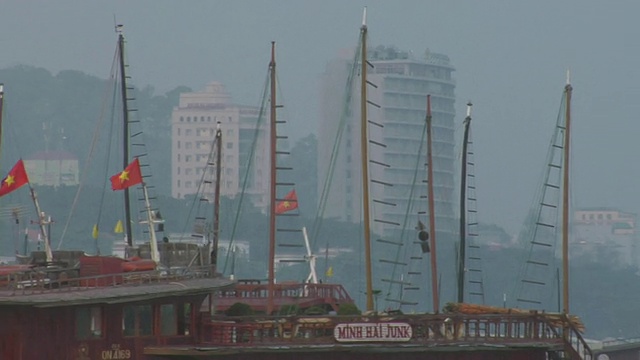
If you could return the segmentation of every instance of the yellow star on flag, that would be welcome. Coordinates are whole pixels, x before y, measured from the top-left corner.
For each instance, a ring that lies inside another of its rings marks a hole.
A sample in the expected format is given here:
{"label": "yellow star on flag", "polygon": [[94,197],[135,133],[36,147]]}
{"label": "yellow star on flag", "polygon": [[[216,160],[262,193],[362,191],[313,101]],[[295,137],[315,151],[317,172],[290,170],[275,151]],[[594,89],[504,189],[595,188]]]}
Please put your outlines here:
{"label": "yellow star on flag", "polygon": [[12,175],[8,175],[6,179],[4,181],[6,185],[10,187],[12,185],[15,183],[15,177]]}
{"label": "yellow star on flag", "polygon": [[290,202],[288,201],[284,201],[283,203],[283,207],[286,209],[288,209],[290,206]]}
{"label": "yellow star on flag", "polygon": [[122,183],[129,180],[129,172],[126,170],[122,171],[122,172],[119,177],[121,183]]}

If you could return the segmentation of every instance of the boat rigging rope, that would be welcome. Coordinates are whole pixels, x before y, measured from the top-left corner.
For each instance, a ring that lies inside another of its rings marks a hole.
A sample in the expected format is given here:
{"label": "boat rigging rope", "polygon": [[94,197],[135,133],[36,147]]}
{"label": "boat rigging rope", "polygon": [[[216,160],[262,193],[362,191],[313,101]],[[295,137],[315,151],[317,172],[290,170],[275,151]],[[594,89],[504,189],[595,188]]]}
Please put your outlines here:
{"label": "boat rigging rope", "polygon": [[319,200],[318,209],[312,227],[311,236],[312,242],[311,249],[316,248],[316,243],[324,215],[330,191],[340,146],[347,120],[350,116],[351,101],[353,96],[353,91],[354,83],[359,67],[359,56],[362,44],[362,35],[360,35],[356,48],[347,79],[345,87],[344,105],[341,114],[337,132],[331,154],[327,172],[324,179],[323,188]]}
{"label": "boat rigging rope", "polygon": [[242,188],[235,213],[232,230],[230,236],[228,249],[226,253],[224,266],[222,272],[225,275],[227,267],[229,263],[229,259],[240,217],[242,205],[250,177],[251,166],[253,162],[261,127],[265,121],[266,104],[268,100],[268,94],[270,82],[270,76],[268,70],[265,81],[261,98],[261,103],[258,117],[254,131],[254,137],[250,151],[247,159],[247,163],[245,169],[245,173],[243,177],[243,183]]}
{"label": "boat rigging rope", "polygon": [[[555,167],[551,165],[555,158],[555,151],[557,148],[558,138],[563,133],[564,125],[564,111],[566,104],[566,96],[563,96],[561,102],[554,129],[550,139],[545,162],[543,170],[538,182],[539,185],[534,194],[530,207],[518,236],[518,245],[524,247],[528,246],[528,251],[523,252],[523,256],[520,262],[521,266],[511,292],[512,295],[509,303],[513,303],[513,307],[518,307],[518,299],[523,299],[528,293],[525,288],[526,278],[532,271],[531,261],[535,254],[535,246],[540,238],[538,235],[538,227],[541,220],[544,203],[550,201],[545,194],[545,189],[550,183],[551,172]],[[558,223],[560,214],[556,214],[555,217],[553,244],[554,251],[550,251],[550,261],[556,261],[554,254],[558,239],[557,232],[559,228]],[[560,191],[558,191],[554,197],[555,201],[560,202]],[[561,208],[561,206],[556,206],[556,209]],[[553,271],[548,270],[548,275]],[[566,148],[561,150],[566,151]]]}
{"label": "boat rigging rope", "polygon": [[[201,206],[201,202],[199,198],[204,196],[205,185],[202,185],[206,182],[204,180],[207,174],[207,171],[203,171],[198,186],[194,200],[191,204],[189,211],[186,218],[187,220],[181,232],[181,235],[178,241],[181,242],[184,240],[184,234],[186,234],[186,230],[192,215],[195,212],[197,215],[199,213]],[[211,147],[207,159],[207,164],[213,164],[215,160],[215,151],[218,139],[219,138],[215,137],[211,143]],[[194,212],[195,207],[197,202],[197,208]],[[218,206],[218,204],[214,204],[214,206]],[[217,183],[216,186],[220,186]],[[211,183],[213,184],[213,180]]]}
{"label": "boat rigging rope", "polygon": [[[407,232],[407,227],[410,213],[415,202],[414,195],[416,188],[417,181],[419,170],[424,159],[422,156],[423,151],[423,147],[426,141],[426,121],[423,125],[422,134],[417,153],[416,162],[413,175],[406,208],[402,224],[400,241],[403,245],[407,240],[407,234],[413,234],[413,232]],[[397,248],[395,262],[393,266],[390,279],[394,279],[399,266],[398,264],[402,247],[398,246]],[[413,250],[408,246],[404,246],[404,253],[403,257],[406,258],[408,252]],[[387,295],[391,292],[393,284],[391,281],[388,285]],[[414,243],[411,240],[409,244]],[[403,305],[400,302],[400,307]]]}
{"label": "boat rigging rope", "polygon": [[[90,148],[84,163],[85,172],[81,173],[79,184],[70,209],[68,217],[62,232],[57,246],[57,250],[61,249],[74,212],[79,200],[79,197],[87,177],[87,173],[86,169],[88,169],[94,156],[100,133],[100,130],[103,125],[105,118],[104,114],[107,106],[107,101],[109,92],[105,92],[102,104],[102,109],[96,125],[96,129],[94,132]],[[116,83],[115,76],[118,54],[117,49],[112,62],[110,84],[114,89],[112,93],[112,118],[114,113],[116,91],[115,88]],[[102,207],[106,190],[106,186],[107,176],[104,176],[105,182],[103,186],[104,190],[100,202],[97,226],[98,226],[101,214]],[[111,153],[110,148],[111,144],[109,144],[109,150],[107,153],[108,157]],[[109,138],[111,138],[112,129],[110,131]],[[106,162],[107,165],[109,163],[108,158]],[[113,120],[111,128],[113,128]]]}

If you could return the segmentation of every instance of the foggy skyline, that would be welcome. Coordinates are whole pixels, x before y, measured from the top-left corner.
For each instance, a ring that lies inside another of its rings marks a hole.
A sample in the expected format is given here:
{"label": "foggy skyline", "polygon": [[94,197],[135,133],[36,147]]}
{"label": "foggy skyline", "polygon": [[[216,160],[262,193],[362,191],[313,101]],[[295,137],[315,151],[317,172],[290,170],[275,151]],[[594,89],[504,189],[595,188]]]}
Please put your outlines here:
{"label": "foggy skyline", "polygon": [[[286,130],[295,141],[318,127],[319,81],[325,65],[343,49],[356,46],[363,7],[368,6],[369,45],[392,45],[419,55],[427,49],[449,56],[456,71],[456,137],[460,139],[466,101],[473,101],[472,123],[476,168],[479,221],[504,226],[510,234],[516,236],[541,180],[547,150],[559,107],[567,69],[571,70],[573,87],[572,182],[573,207],[607,206],[640,213],[634,181],[640,177],[635,139],[640,128],[636,117],[640,75],[640,51],[635,40],[640,3],[628,0],[611,3],[588,0],[513,2],[507,0],[473,1],[338,1],[164,1],[43,1],[13,2],[0,0],[0,69],[20,64],[42,67],[55,73],[61,70],[79,70],[105,79],[109,75],[116,44],[113,19],[124,25],[129,72],[136,87],[152,86],[161,94],[182,84],[200,92],[209,81],[222,81],[235,103],[258,105],[267,70],[270,42],[276,40],[280,100],[289,123]],[[11,90],[7,89],[6,106],[10,108]]]}

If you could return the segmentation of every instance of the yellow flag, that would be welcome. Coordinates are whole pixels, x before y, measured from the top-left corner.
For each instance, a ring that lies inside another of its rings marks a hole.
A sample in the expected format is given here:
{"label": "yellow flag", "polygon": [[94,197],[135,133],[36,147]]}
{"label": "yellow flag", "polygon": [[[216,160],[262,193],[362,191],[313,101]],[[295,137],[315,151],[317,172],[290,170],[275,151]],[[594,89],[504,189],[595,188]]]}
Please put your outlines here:
{"label": "yellow flag", "polygon": [[331,265],[327,270],[325,275],[328,277],[332,277],[333,275],[333,269]]}
{"label": "yellow flag", "polygon": [[92,233],[92,237],[95,239],[99,238],[98,237],[98,226],[96,223],[93,227]]}
{"label": "yellow flag", "polygon": [[114,229],[114,232],[117,233],[123,233],[124,229],[123,230],[123,225],[121,220],[118,220],[118,221]]}

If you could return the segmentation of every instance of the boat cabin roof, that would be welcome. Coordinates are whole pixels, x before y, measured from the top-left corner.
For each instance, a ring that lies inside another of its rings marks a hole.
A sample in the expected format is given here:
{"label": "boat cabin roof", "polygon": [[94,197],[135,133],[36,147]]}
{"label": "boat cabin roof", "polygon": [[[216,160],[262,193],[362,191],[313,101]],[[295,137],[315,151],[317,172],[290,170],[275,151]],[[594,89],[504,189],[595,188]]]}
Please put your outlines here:
{"label": "boat cabin roof", "polygon": [[77,285],[54,288],[26,289],[0,289],[0,307],[14,306],[52,307],[80,305],[125,303],[184,296],[208,294],[216,290],[222,290],[234,285],[234,281],[222,278],[196,278],[194,279],[176,279],[158,280],[152,283],[122,284],[114,286],[102,287]]}

